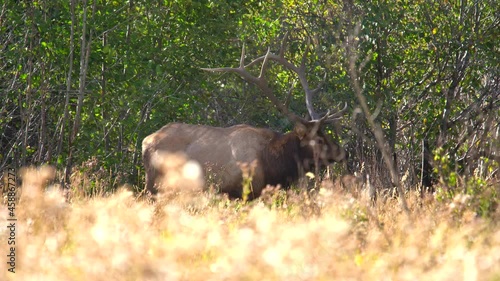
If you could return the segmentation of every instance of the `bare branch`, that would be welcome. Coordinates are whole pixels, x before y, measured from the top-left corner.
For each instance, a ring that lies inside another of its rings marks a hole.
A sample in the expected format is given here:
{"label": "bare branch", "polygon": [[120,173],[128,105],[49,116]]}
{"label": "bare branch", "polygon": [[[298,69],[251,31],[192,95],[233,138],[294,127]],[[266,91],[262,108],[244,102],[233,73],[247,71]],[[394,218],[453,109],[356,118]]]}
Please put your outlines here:
{"label": "bare branch", "polygon": [[245,52],[245,44],[243,44],[242,49],[242,51],[240,61],[240,68],[244,68]]}
{"label": "bare branch", "polygon": [[405,199],[401,185],[400,178],[392,158],[385,144],[387,143],[385,139],[384,134],[379,124],[375,122],[373,116],[370,111],[360,83],[358,69],[356,66],[356,62],[358,58],[357,49],[357,41],[354,39],[358,36],[360,28],[360,23],[358,23],[348,37],[348,41],[345,44],[345,49],[348,61],[348,71],[354,91],[363,112],[374,134],[377,145],[381,152],[385,163],[390,172],[392,181],[398,192],[402,208],[408,217],[410,217],[410,212]]}

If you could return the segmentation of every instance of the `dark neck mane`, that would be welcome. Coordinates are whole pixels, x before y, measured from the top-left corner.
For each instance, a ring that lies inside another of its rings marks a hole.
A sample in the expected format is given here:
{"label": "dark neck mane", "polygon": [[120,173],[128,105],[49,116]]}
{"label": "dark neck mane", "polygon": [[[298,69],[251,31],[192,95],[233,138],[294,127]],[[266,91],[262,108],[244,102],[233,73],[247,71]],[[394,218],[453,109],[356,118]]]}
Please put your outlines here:
{"label": "dark neck mane", "polygon": [[301,151],[300,141],[298,137],[295,133],[291,132],[283,135],[276,133],[275,135],[268,145],[262,152],[260,159],[266,178],[264,179],[266,184],[275,185],[279,184],[284,188],[288,187],[293,182],[299,178],[299,165],[302,165],[298,161]]}

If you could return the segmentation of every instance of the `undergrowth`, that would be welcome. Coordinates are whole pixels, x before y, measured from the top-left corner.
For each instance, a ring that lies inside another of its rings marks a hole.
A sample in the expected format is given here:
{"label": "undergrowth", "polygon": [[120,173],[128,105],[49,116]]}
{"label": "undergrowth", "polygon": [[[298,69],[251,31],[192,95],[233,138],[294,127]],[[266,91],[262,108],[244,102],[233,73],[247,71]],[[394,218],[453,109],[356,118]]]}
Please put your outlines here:
{"label": "undergrowth", "polygon": [[[468,192],[451,192],[438,188],[435,194],[422,194],[412,191],[404,194],[411,212],[409,217],[403,212],[396,197],[380,197],[374,203],[330,183],[325,183],[312,193],[298,190],[285,191],[274,188],[266,189],[260,198],[246,203],[209,192],[201,192],[187,196],[180,193],[163,197],[154,202],[139,197],[124,187],[104,196],[74,194],[70,201],[58,188],[44,188],[53,171],[31,169],[24,174],[22,193],[16,208],[17,223],[16,242],[16,273],[8,272],[7,256],[3,254],[0,260],[0,280],[355,280],[500,280],[500,236],[498,198],[499,182],[469,182],[462,188]],[[7,249],[8,231],[3,226],[0,231],[0,248]],[[8,214],[5,202],[0,207],[0,219],[6,226]]]}

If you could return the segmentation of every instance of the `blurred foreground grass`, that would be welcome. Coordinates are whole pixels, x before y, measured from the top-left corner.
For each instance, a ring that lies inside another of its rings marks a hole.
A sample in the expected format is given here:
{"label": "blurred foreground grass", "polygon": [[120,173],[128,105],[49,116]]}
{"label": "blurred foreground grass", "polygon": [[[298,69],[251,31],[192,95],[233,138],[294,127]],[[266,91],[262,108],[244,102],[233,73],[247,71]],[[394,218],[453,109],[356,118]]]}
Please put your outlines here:
{"label": "blurred foreground grass", "polygon": [[[4,226],[0,230],[0,280],[500,280],[500,211],[497,202],[498,182],[484,189],[494,189],[495,196],[486,198],[492,206],[487,215],[478,215],[484,200],[480,192],[475,195],[429,196],[422,198],[412,191],[406,195],[412,216],[406,217],[395,198],[379,199],[375,205],[337,188],[323,188],[314,195],[295,192],[270,191],[260,199],[246,204],[209,193],[200,193],[193,196],[171,195],[153,203],[134,197],[133,193],[122,188],[108,196],[73,198],[70,204],[57,189],[40,192],[51,171],[31,170],[24,175],[23,193],[16,208],[17,223],[16,236],[16,274],[9,273],[6,255],[8,232]],[[8,214],[4,201],[0,208],[0,221],[6,226]]]}

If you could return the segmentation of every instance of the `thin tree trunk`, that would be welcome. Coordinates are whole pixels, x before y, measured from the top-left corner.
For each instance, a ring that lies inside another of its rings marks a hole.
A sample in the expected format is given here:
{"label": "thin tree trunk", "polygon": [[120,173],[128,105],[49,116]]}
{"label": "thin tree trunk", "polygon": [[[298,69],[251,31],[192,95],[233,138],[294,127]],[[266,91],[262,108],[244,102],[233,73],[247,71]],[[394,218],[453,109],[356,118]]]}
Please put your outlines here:
{"label": "thin tree trunk", "polygon": [[33,65],[33,57],[32,53],[33,47],[33,38],[35,35],[36,29],[35,22],[34,13],[32,5],[28,5],[27,11],[27,15],[31,22],[31,28],[27,31],[26,35],[25,40],[28,50],[29,56],[28,54],[27,69],[28,70],[27,77],[27,83],[25,105],[20,104],[21,108],[22,120],[22,126],[21,126],[23,134],[22,138],[22,142],[20,156],[21,165],[27,165],[27,148],[29,144],[29,138],[31,123],[33,117],[32,106],[32,82],[32,78],[34,70]]}
{"label": "thin tree trunk", "polygon": [[356,96],[364,113],[370,127],[374,134],[378,146],[382,154],[386,167],[389,169],[392,181],[398,192],[401,204],[403,210],[409,218],[410,214],[401,185],[400,178],[395,166],[393,159],[385,145],[386,141],[384,137],[383,132],[379,124],[375,123],[373,119],[367,103],[366,98],[363,94],[363,91],[360,84],[360,80],[356,63],[358,57],[356,52],[357,46],[354,37],[358,35],[360,27],[359,25],[353,28],[353,33],[349,35],[348,40],[345,45],[348,62],[348,70],[354,90]]}
{"label": "thin tree trunk", "polygon": [[[125,60],[127,60],[129,58],[128,53],[129,55],[129,50],[128,46],[130,45],[131,24],[132,23],[128,23],[127,26],[125,42],[126,42],[125,46],[127,46],[127,48],[125,54]],[[133,8],[134,3],[133,0],[130,0],[129,2],[129,6],[127,12],[128,13],[127,17],[130,18],[131,18],[131,12]],[[123,75],[125,75],[127,70],[126,66],[124,66],[123,71]]]}
{"label": "thin tree trunk", "polygon": [[[78,133],[80,129],[81,123],[81,115],[82,111],[86,85],[86,79],[88,67],[88,63],[91,49],[92,37],[90,31],[89,34],[88,42],[86,41],[87,27],[87,0],[83,0],[83,6],[82,31],[82,35],[80,53],[80,68],[79,85],[78,98],[73,126],[69,141],[69,155],[65,173],[66,183],[69,183],[71,173],[72,169],[74,152],[74,142]],[[93,9],[93,13],[95,13],[96,2],[94,1]]]}
{"label": "thin tree trunk", "polygon": [[69,46],[70,50],[69,55],[69,66],[66,79],[66,88],[64,108],[64,112],[63,119],[61,123],[61,127],[56,151],[56,155],[59,157],[62,152],[62,146],[64,138],[65,133],[66,125],[69,121],[69,108],[70,96],[72,80],[72,76],[74,60],[74,37],[76,20],[75,9],[75,0],[71,0],[70,3],[71,16],[70,39]]}
{"label": "thin tree trunk", "polygon": [[[107,68],[106,62],[104,59],[101,68],[101,115],[103,120],[107,120],[108,119],[108,115],[106,111],[106,107],[105,105],[107,86],[106,76]],[[106,123],[107,122],[103,122],[103,130],[104,148],[105,154],[107,154],[109,149],[109,142],[108,129]],[[104,33],[103,36],[102,40],[102,44],[103,50],[107,45],[107,33]]]}
{"label": "thin tree trunk", "polygon": [[[46,150],[50,149],[45,145],[48,143],[46,138],[47,134],[47,120],[46,122],[47,117],[46,96],[47,90],[45,85],[42,90],[41,97],[40,96],[41,102],[40,100],[41,106],[40,126],[39,130],[40,130],[39,136],[37,162],[40,163],[47,161],[46,157],[47,155]],[[42,77],[44,77],[45,72],[44,67],[45,69],[45,64],[42,64]]]}

